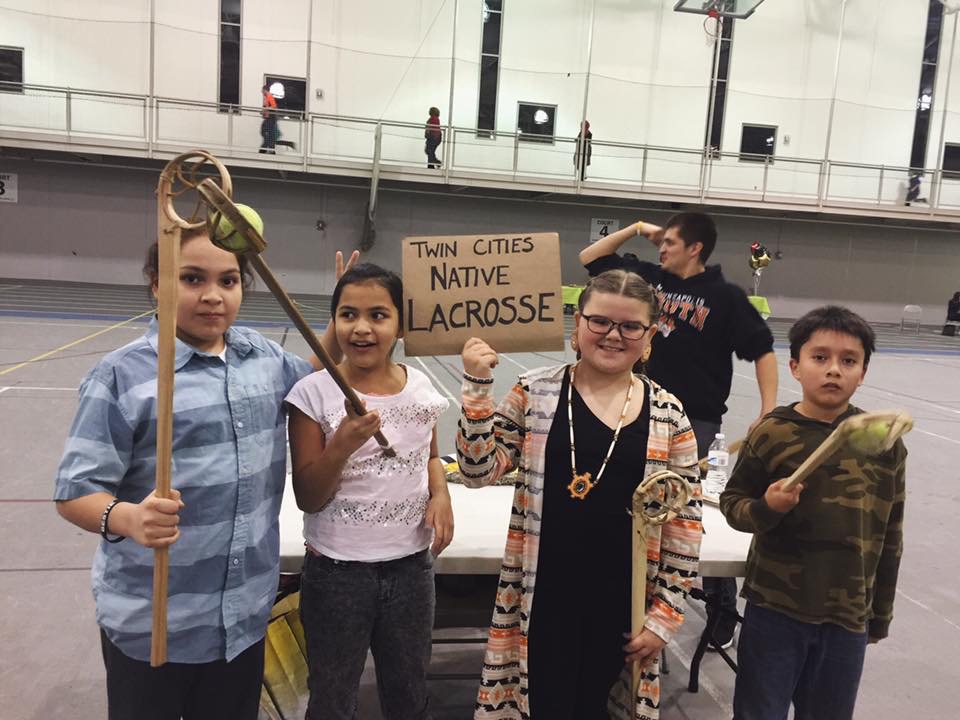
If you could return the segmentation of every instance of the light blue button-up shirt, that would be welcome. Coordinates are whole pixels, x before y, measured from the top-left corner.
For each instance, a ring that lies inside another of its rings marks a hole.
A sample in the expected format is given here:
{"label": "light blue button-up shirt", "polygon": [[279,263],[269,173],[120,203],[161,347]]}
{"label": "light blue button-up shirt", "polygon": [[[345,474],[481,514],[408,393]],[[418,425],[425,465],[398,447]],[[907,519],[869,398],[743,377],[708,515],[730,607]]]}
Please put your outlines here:
{"label": "light blue button-up shirt", "polygon": [[[279,560],[279,514],[286,470],[286,426],[283,399],[296,381],[311,371],[310,365],[251,329],[234,327],[227,331],[225,361],[176,340],[172,482],[186,504],[180,513],[180,537],[170,550],[168,617],[168,657],[171,662],[197,663],[234,658],[263,637],[277,587]],[[105,356],[81,383],[79,404],[56,480],[54,500],[68,500],[104,490],[134,504],[142,500],[155,488],[157,330],[155,320],[143,337]],[[92,577],[98,622],[109,638],[127,657],[149,661],[152,618],[153,551],[128,539],[116,544],[101,542],[93,562]]]}

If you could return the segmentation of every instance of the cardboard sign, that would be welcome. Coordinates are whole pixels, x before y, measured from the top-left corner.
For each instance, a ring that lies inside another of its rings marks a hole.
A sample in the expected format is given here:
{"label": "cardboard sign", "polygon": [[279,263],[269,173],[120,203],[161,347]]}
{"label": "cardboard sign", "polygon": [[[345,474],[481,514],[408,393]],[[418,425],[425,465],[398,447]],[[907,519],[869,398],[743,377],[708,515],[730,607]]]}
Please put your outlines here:
{"label": "cardboard sign", "polygon": [[564,332],[560,272],[559,239],[557,233],[476,235],[404,238],[402,249],[402,267],[404,291],[404,334],[405,352],[407,356],[459,354],[466,340],[475,336],[483,339],[499,352],[563,350]]}

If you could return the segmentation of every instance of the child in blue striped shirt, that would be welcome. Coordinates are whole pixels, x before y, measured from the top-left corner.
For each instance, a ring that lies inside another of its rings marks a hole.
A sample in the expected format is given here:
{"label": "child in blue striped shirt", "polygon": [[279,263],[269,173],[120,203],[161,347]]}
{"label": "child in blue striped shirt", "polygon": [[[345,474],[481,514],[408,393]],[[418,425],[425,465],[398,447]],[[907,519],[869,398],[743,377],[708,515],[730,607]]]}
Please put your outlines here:
{"label": "child in blue striped shirt", "polygon": [[[79,404],[56,479],[55,499],[59,513],[74,525],[103,536],[94,558],[92,580],[105,667],[110,720],[202,718],[257,718],[263,668],[264,636],[277,586],[279,567],[279,516],[286,466],[284,397],[294,384],[312,371],[310,363],[286,351],[254,330],[233,326],[250,276],[245,259],[212,245],[204,229],[182,234],[177,315],[171,499],[157,498],[154,489],[156,462],[157,323],[153,320],[144,336],[105,356],[81,383]],[[153,548],[170,546],[167,665],[150,668]],[[158,278],[157,245],[151,247],[144,270],[156,295]]]}

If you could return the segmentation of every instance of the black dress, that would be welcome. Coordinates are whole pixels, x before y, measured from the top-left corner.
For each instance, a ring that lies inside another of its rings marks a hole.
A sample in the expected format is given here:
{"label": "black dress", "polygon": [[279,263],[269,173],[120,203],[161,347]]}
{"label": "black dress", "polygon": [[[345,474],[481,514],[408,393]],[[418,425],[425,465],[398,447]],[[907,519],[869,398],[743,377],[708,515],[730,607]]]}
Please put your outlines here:
{"label": "black dress", "polygon": [[[607,695],[625,666],[624,633],[631,631],[632,521],[628,512],[645,464],[649,421],[648,389],[646,383],[638,384],[633,393],[643,393],[643,407],[637,419],[624,427],[601,480],[582,501],[571,497],[567,487],[572,478],[567,401],[569,370],[564,378],[557,410],[547,440],[539,554],[528,640],[528,661],[531,717],[536,720],[607,720]],[[592,413],[574,387],[573,407],[578,473],[589,472],[595,480],[614,433]]]}

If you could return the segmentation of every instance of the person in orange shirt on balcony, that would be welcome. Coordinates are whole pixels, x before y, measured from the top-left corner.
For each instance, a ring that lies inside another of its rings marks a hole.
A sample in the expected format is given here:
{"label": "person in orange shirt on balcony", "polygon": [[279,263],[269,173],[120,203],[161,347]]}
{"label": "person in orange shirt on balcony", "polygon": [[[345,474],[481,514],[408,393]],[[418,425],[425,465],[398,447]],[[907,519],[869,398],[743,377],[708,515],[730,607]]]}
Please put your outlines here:
{"label": "person in orange shirt on balcony", "polygon": [[278,135],[278,131],[277,120],[275,112],[277,108],[277,102],[270,90],[268,84],[264,84],[262,91],[263,94],[262,113],[263,118],[260,129],[260,133],[262,138],[262,143],[259,150],[260,153],[275,154],[275,147]]}

